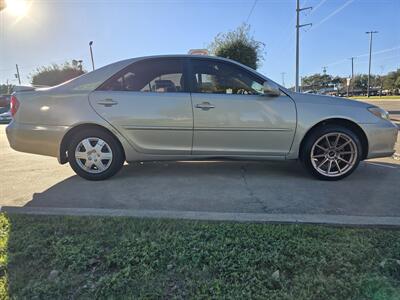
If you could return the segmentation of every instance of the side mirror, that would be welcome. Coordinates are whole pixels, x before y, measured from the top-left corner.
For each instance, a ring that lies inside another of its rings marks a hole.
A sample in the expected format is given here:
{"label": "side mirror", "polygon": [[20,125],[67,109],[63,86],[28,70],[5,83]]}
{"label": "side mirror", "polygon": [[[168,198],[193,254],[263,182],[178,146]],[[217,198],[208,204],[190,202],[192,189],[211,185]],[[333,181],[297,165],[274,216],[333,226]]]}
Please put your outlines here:
{"label": "side mirror", "polygon": [[265,81],[263,84],[263,90],[265,95],[270,96],[277,97],[275,96],[280,96],[281,94],[280,90],[278,85],[270,81]]}

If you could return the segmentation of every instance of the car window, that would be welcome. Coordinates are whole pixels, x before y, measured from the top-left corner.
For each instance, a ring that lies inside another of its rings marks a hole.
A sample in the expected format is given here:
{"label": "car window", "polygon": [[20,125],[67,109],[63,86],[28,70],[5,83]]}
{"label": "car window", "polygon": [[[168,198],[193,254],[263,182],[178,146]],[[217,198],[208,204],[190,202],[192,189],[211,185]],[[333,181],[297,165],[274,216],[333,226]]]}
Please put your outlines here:
{"label": "car window", "polygon": [[264,80],[253,75],[245,69],[230,63],[216,61],[214,60],[192,60],[192,66],[194,91],[200,93],[229,94],[234,94],[257,95],[263,93],[263,84]]}
{"label": "car window", "polygon": [[183,72],[183,64],[181,59],[158,59],[156,60],[145,60],[134,63],[123,71],[118,73],[99,87],[98,90],[117,91],[155,92],[161,93],[176,92],[185,92]]}

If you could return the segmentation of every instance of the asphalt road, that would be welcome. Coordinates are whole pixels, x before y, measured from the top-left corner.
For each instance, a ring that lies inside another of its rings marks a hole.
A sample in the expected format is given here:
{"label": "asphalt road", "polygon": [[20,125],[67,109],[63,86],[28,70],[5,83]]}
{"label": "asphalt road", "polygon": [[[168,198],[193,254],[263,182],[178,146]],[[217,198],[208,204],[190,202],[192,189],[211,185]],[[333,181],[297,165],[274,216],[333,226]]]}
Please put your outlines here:
{"label": "asphalt road", "polygon": [[[149,162],[126,165],[118,175],[109,180],[100,182],[90,182],[77,177],[68,165],[59,165],[56,159],[13,151],[8,145],[5,134],[5,125],[0,125],[0,206],[84,208],[136,209],[159,210],[229,212],[300,214],[318,214],[376,216],[400,216],[400,161],[392,158],[378,159],[362,162],[358,169],[350,177],[338,182],[320,182],[309,176],[300,163],[296,162]],[[400,101],[391,101],[393,103],[376,103],[390,111],[400,111]],[[400,153],[400,137],[397,148]]]}

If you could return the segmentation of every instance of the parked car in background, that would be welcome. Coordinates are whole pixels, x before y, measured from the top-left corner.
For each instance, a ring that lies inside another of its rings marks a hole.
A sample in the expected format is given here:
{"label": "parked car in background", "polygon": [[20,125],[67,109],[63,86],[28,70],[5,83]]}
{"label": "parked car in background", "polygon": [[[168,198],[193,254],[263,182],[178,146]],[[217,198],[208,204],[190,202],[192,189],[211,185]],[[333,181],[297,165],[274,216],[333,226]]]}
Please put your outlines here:
{"label": "parked car in background", "polygon": [[398,129],[389,119],[387,111],[370,104],[340,98],[291,92],[252,69],[231,60],[206,56],[170,55],[129,59],[109,65],[52,88],[40,89],[27,89],[14,93],[11,98],[11,112],[13,120],[6,129],[9,143],[15,150],[57,157],[60,163],[68,162],[77,174],[89,180],[99,180],[108,178],[120,170],[125,161],[205,159],[273,160],[300,159],[311,174],[320,179],[329,180],[343,179],[354,171],[362,159],[392,156]]}
{"label": "parked car in background", "polygon": [[0,110],[5,107],[9,107],[10,103],[10,101],[11,95],[1,95],[0,98]]}
{"label": "parked car in background", "polygon": [[12,119],[11,112],[9,111],[1,113],[0,114],[0,123],[2,123],[2,124],[11,122]]}

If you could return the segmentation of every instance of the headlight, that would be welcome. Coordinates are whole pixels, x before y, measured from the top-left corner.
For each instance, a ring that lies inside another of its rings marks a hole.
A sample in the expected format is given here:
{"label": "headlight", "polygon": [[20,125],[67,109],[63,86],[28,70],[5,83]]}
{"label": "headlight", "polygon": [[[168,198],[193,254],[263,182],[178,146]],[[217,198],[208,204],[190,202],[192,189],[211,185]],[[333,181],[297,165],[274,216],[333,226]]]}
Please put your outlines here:
{"label": "headlight", "polygon": [[371,107],[367,109],[373,114],[379,118],[386,120],[389,120],[389,113],[383,109],[382,109],[378,107]]}

